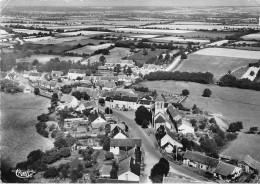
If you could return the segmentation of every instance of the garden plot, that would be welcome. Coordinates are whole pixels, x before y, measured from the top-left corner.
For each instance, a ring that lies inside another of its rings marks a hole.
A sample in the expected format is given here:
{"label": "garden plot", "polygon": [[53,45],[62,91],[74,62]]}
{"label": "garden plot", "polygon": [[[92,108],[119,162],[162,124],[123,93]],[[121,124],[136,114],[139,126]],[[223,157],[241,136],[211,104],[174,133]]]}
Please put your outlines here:
{"label": "garden plot", "polygon": [[116,28],[112,29],[111,27],[111,30],[119,32],[130,32],[135,33],[152,34],[180,34],[193,32],[194,31],[180,30],[172,30],[156,29],[144,29],[146,28],[141,29],[133,28]]}
{"label": "garden plot", "polygon": [[49,31],[37,30],[22,29],[13,29],[13,31],[18,33],[33,34],[38,34],[40,32],[45,34],[49,34]]}
{"label": "garden plot", "polygon": [[68,56],[51,55],[45,54],[41,54],[37,55],[33,55],[29,57],[22,58],[16,59],[16,62],[27,62],[32,63],[35,59],[39,61],[40,63],[45,64],[46,64],[46,62],[50,61],[50,59],[58,58],[62,61],[67,61],[71,60],[73,62],[77,62],[82,60],[83,59],[82,57]]}
{"label": "garden plot", "polygon": [[256,78],[258,71],[259,73],[260,68],[256,67],[249,67],[249,68],[245,74],[241,77],[242,79],[245,78],[251,80],[249,81],[254,81],[255,77]]}
{"label": "garden plot", "polygon": [[216,56],[229,57],[239,58],[248,59],[260,59],[260,53],[259,51],[255,51],[243,50],[235,49],[217,48],[205,48],[207,49],[203,49],[196,52],[193,54],[200,55]]}
{"label": "garden plot", "polygon": [[80,55],[87,54],[91,54],[95,52],[97,50],[101,49],[105,49],[115,44],[112,43],[108,43],[104,44],[91,46],[88,46],[88,45],[81,48],[80,48],[66,52],[68,53],[72,53]]}
{"label": "garden plot", "polygon": [[193,42],[195,43],[206,44],[211,42],[209,40],[195,39],[186,39],[178,37],[164,37],[162,38],[155,38],[151,39],[152,41],[157,42],[171,42],[169,41],[184,43]]}
{"label": "garden plot", "polygon": [[244,40],[258,40],[259,42],[260,38],[260,32],[258,33],[246,35],[242,37]]}

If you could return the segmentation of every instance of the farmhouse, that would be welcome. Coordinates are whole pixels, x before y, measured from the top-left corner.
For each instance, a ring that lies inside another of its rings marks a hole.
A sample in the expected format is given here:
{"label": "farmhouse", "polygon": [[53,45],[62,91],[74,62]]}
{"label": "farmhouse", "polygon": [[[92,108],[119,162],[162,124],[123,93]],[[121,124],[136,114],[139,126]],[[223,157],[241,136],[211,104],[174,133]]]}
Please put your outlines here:
{"label": "farmhouse", "polygon": [[119,126],[115,126],[114,128],[113,126],[113,130],[111,127],[110,137],[116,139],[125,139],[129,138],[127,134],[126,135],[126,131],[122,129],[123,127],[122,128]]}
{"label": "farmhouse", "polygon": [[247,173],[253,173],[257,172],[260,173],[260,162],[259,162],[255,160],[251,157],[248,155],[246,155],[244,159],[242,161],[238,162],[238,166],[242,168],[244,172],[245,171]]}
{"label": "farmhouse", "polygon": [[68,72],[68,78],[71,80],[76,80],[78,76],[79,77],[83,78],[85,76],[85,72],[83,70],[75,69],[70,69]]}
{"label": "farmhouse", "polygon": [[78,99],[73,96],[65,94],[64,93],[61,97],[60,101],[63,105],[64,106],[70,107],[74,108],[78,106],[79,102]]}
{"label": "farmhouse", "polygon": [[125,149],[126,151],[131,149],[135,147],[138,148],[140,148],[142,145],[142,139],[110,139],[110,152],[111,152],[115,155],[119,155],[119,150],[121,149]]}

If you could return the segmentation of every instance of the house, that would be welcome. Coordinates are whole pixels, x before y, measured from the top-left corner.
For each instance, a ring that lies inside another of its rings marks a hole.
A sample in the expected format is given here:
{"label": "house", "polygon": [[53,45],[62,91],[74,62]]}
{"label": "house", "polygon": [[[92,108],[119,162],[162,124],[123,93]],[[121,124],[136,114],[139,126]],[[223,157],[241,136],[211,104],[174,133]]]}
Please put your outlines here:
{"label": "house", "polygon": [[121,180],[134,181],[138,183],[140,179],[140,170],[139,172],[135,170],[133,165],[131,164],[132,160],[132,157],[130,157],[122,161],[117,165],[119,166],[118,173],[118,180]]}
{"label": "house", "polygon": [[20,83],[18,87],[21,89],[23,89],[21,90],[25,93],[30,93],[32,91],[32,87],[29,86],[24,84]]}
{"label": "house", "polygon": [[166,133],[160,141],[159,139],[159,144],[162,149],[163,149],[168,153],[172,153],[174,149],[174,147],[181,148],[184,146],[181,143],[173,133],[166,127],[165,130]]}
{"label": "house", "polygon": [[242,168],[246,173],[253,173],[257,172],[260,173],[260,162],[259,162],[255,160],[251,157],[248,155],[246,155],[242,161],[238,162],[238,166]]}
{"label": "house", "polygon": [[219,162],[216,168],[213,173],[214,176],[219,178],[222,179],[236,178],[240,176],[242,172],[242,168],[236,166],[220,161]]}
{"label": "house", "polygon": [[61,86],[58,82],[54,81],[51,81],[47,83],[47,85],[50,89],[54,89],[58,90],[62,87]]}
{"label": "house", "polygon": [[196,134],[194,133],[194,129],[191,125],[190,122],[183,120],[182,119],[182,123],[178,128],[178,132],[179,132],[186,135],[187,134]]}
{"label": "house", "polygon": [[83,111],[87,109],[91,109],[95,107],[96,106],[96,102],[94,101],[81,101],[76,109],[76,111],[78,111],[82,113]]}
{"label": "house", "polygon": [[63,74],[63,72],[61,71],[52,71],[51,74],[52,77],[56,78],[60,78]]}
{"label": "house", "polygon": [[206,172],[208,172],[213,173],[215,170],[219,162],[219,160],[208,156],[203,155],[199,153],[190,151],[186,151],[183,157],[183,164],[192,167],[197,168]]}
{"label": "house", "polygon": [[107,122],[103,114],[98,112],[99,111],[94,110],[90,113],[89,118],[90,122],[91,120],[91,124],[92,128],[96,128],[96,129],[102,126],[104,126],[108,123]]}
{"label": "house", "polygon": [[81,77],[82,78],[86,75],[84,71],[83,70],[75,69],[70,69],[68,72],[68,78],[71,80],[75,80],[78,78],[76,77]]}
{"label": "house", "polygon": [[175,128],[178,133],[178,129],[179,127],[182,123],[182,118],[178,113],[177,109],[171,104],[169,104],[167,108],[167,111],[166,111],[168,114],[171,121],[174,125],[173,127],[175,127]]}
{"label": "house", "polygon": [[105,90],[110,91],[116,88],[116,85],[114,81],[107,81],[104,83],[104,87],[101,89]]}
{"label": "house", "polygon": [[126,130],[124,130],[118,126],[117,126],[113,127],[113,128],[110,133],[110,137],[116,139],[125,139],[129,138],[125,131]]}
{"label": "house", "polygon": [[79,102],[79,100],[73,96],[65,94],[63,94],[60,99],[60,102],[64,104],[64,106],[70,107],[74,108],[78,106]]}
{"label": "house", "polygon": [[142,139],[110,139],[110,152],[111,152],[115,155],[119,155],[119,150],[122,149],[127,150],[125,151],[132,149],[134,147],[140,148],[142,145]]}
{"label": "house", "polygon": [[100,177],[105,178],[110,178],[110,172],[112,169],[112,165],[102,165],[101,169],[99,173],[100,173]]}
{"label": "house", "polygon": [[33,81],[40,80],[41,80],[41,74],[39,73],[33,72],[29,74],[29,80]]}
{"label": "house", "polygon": [[137,103],[138,98],[137,97],[121,96],[114,96],[112,99],[112,101],[110,99],[111,105],[112,108],[125,109],[136,110],[138,106]]}

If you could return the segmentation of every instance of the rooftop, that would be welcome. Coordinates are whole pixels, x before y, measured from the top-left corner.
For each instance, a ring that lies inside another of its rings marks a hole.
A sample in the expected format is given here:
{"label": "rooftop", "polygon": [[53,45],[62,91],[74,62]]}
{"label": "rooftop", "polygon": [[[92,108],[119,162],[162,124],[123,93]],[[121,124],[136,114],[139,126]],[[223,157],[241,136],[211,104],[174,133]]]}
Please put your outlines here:
{"label": "rooftop", "polygon": [[136,147],[134,146],[138,147],[141,147],[142,145],[142,139],[110,139],[110,147]]}
{"label": "rooftop", "polygon": [[210,166],[212,168],[216,168],[219,162],[219,160],[214,158],[210,157],[194,152],[190,151],[186,151],[183,158],[198,162],[202,164],[204,164]]}

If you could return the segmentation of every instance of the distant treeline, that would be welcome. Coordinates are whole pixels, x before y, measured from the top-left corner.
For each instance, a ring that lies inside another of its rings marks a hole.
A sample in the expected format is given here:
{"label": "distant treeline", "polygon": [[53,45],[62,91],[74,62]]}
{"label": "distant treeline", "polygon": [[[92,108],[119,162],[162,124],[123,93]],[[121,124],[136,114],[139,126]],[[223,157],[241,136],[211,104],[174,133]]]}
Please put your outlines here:
{"label": "distant treeline", "polygon": [[[235,76],[228,74],[220,78],[219,85],[219,86],[234,87],[244,89],[249,89],[253,90],[260,91],[260,82],[251,81],[248,79],[237,79]],[[257,78],[259,77],[260,79],[260,71],[259,73],[258,71]]]}
{"label": "distant treeline", "polygon": [[195,83],[209,84],[213,82],[213,78],[214,76],[213,74],[208,72],[204,73],[198,72],[200,73],[195,73],[181,72],[177,71],[173,72],[158,71],[156,72],[152,72],[144,76],[144,79],[146,79],[150,81],[159,80],[171,80],[182,81],[197,82]]}

